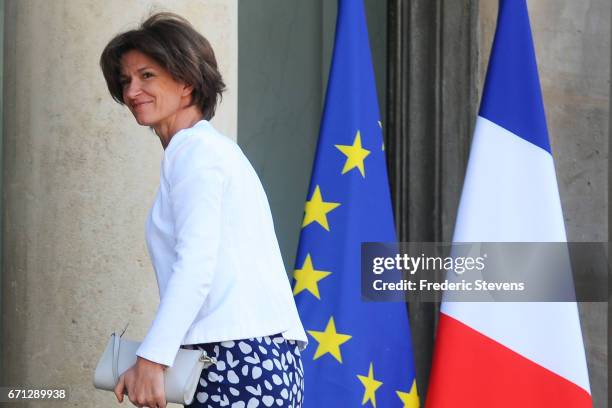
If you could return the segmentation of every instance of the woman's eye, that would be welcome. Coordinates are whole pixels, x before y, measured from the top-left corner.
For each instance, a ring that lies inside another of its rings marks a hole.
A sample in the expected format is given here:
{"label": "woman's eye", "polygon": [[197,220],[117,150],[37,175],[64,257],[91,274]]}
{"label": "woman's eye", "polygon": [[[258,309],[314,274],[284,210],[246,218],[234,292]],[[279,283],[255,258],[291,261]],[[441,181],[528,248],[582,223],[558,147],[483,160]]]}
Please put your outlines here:
{"label": "woman's eye", "polygon": [[144,72],[146,73],[143,73],[143,78],[146,78],[144,79],[148,78],[153,77],[153,74],[148,72]]}

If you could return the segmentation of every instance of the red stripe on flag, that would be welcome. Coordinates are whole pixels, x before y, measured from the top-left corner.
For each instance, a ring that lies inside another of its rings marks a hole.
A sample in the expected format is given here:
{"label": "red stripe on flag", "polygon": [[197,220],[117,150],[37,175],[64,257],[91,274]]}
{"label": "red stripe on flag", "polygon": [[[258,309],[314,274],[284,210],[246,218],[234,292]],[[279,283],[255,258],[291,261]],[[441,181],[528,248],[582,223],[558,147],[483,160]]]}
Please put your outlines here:
{"label": "red stripe on flag", "polygon": [[592,407],[592,397],[583,389],[570,381],[539,365],[453,318],[441,313],[434,353],[434,358],[425,408],[525,408],[570,407],[575,408]]}

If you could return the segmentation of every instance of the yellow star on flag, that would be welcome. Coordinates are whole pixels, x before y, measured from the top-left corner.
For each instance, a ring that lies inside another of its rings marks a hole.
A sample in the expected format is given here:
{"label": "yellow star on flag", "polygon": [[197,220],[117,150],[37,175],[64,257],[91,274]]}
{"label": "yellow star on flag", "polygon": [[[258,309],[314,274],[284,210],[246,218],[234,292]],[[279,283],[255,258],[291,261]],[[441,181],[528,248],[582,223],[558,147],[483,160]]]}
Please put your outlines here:
{"label": "yellow star on flag", "polygon": [[419,408],[420,404],[416,384],[416,380],[413,381],[410,391],[406,393],[407,392],[395,391],[403,403],[403,408]]}
{"label": "yellow star on flag", "polygon": [[296,282],[293,292],[295,296],[304,290],[308,291],[320,300],[318,285],[319,281],[331,274],[331,272],[325,271],[315,270],[312,261],[310,254],[307,254],[306,258],[301,268],[302,269],[296,269],[294,273],[294,278]]}
{"label": "yellow star on flag", "polygon": [[313,360],[315,360],[327,353],[331,354],[338,362],[342,363],[342,359],[339,346],[348,341],[353,336],[344,334],[337,333],[333,316],[331,316],[324,332],[309,330],[308,333],[320,344],[318,344]]}
{"label": "yellow star on flag", "polygon": [[303,228],[313,222],[319,223],[322,227],[328,231],[330,231],[326,214],[341,205],[339,203],[323,201],[319,186],[317,185],[309,201],[306,202],[305,209],[305,214],[302,226]]}
{"label": "yellow star on flag", "polygon": [[376,406],[376,402],[375,393],[378,388],[384,383],[379,381],[374,378],[373,369],[373,365],[371,362],[370,364],[368,376],[358,375],[357,376],[363,385],[365,389],[364,396],[362,401],[362,405],[366,404],[369,400],[375,408]]}
{"label": "yellow star on flag", "polygon": [[358,168],[363,178],[365,178],[365,174],[364,161],[366,157],[370,154],[370,151],[362,148],[361,141],[360,131],[357,131],[354,141],[353,145],[335,145],[347,158],[343,169],[341,174],[344,174],[354,168]]}

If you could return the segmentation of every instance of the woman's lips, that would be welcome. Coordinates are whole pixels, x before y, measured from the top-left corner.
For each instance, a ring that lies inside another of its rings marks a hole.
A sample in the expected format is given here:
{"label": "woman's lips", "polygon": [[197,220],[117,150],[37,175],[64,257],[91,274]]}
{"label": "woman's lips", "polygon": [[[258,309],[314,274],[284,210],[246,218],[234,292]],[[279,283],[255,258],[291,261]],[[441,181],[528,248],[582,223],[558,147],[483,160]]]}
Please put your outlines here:
{"label": "woman's lips", "polygon": [[148,102],[140,102],[132,105],[133,107],[133,109],[137,109],[141,107],[151,103],[151,101],[146,101]]}

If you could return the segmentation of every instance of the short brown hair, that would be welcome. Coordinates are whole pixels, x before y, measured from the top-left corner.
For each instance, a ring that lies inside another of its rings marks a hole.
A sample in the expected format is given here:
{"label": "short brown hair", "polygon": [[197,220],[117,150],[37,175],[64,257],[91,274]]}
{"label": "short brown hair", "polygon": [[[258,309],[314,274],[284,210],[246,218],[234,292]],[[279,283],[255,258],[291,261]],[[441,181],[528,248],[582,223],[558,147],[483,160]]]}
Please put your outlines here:
{"label": "short brown hair", "polygon": [[218,69],[216,59],[210,43],[199,33],[192,26],[188,21],[176,14],[162,11],[151,16],[137,29],[128,31],[115,36],[104,49],[100,58],[100,65],[110,92],[114,100],[125,105],[123,98],[123,88],[121,82],[121,58],[127,51],[136,50],[141,52],[153,59],[168,71],[174,80],[181,81],[193,87],[191,104],[198,106],[205,119],[210,120],[214,115],[217,103],[225,89],[225,85]]}

